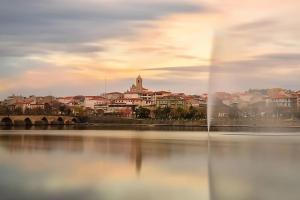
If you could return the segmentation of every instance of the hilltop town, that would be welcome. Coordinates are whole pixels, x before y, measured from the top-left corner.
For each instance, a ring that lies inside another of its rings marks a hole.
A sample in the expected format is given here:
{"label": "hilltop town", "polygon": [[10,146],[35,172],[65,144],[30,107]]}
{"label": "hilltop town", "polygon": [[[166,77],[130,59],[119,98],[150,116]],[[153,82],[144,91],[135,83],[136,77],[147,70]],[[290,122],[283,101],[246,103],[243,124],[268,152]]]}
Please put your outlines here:
{"label": "hilltop town", "polygon": [[47,96],[43,97],[31,96],[27,97],[12,95],[1,102],[0,115],[7,115],[11,114],[19,115],[24,114],[33,115],[37,114],[54,115],[95,116],[110,116],[126,118],[153,118],[157,117],[162,118],[168,118],[171,111],[175,109],[178,113],[172,112],[172,116],[178,118],[184,117],[198,119],[206,117],[206,110],[207,94],[199,95],[187,95],[183,93],[174,93],[167,91],[152,91],[143,87],[143,78],[139,75],[136,79],[134,84],[125,92],[111,92],[96,96],[71,96],[61,97]]}
{"label": "hilltop town", "polygon": [[[83,116],[91,118],[103,117],[107,116],[121,118],[132,118],[145,119],[149,118],[156,119],[172,119],[205,120],[207,115],[207,104],[208,96],[206,93],[197,95],[189,95],[182,93],[173,93],[169,91],[153,91],[144,87],[142,78],[139,74],[134,83],[126,92],[111,92],[96,96],[71,96],[61,97],[47,96],[43,97],[33,96],[26,97],[13,95],[0,102],[0,115],[52,115]],[[300,91],[295,91],[277,88],[271,89],[251,89],[247,91],[234,93],[222,92],[218,92],[214,93],[213,109],[212,118],[217,119],[294,119],[300,117]]]}

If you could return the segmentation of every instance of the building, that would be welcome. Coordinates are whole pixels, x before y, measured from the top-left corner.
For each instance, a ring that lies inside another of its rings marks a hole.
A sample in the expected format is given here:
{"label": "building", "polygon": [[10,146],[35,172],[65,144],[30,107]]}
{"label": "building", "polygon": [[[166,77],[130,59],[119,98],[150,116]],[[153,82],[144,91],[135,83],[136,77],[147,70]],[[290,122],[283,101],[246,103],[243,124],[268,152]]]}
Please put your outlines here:
{"label": "building", "polygon": [[136,83],[132,85],[129,91],[133,93],[141,93],[146,92],[149,90],[143,87],[143,80],[140,75],[136,78]]}
{"label": "building", "polygon": [[136,107],[136,105],[130,104],[132,105],[128,104],[112,104],[108,105],[107,111],[106,109],[104,112],[104,113],[109,114],[109,113],[114,114],[116,114],[122,117],[132,118],[134,116],[134,112]]}
{"label": "building", "polygon": [[24,100],[26,98],[24,97],[20,95],[20,96],[13,95],[8,97],[3,101],[3,103],[4,105],[11,106],[15,105],[17,102],[20,102]]}
{"label": "building", "polygon": [[[140,98],[141,95],[140,94],[136,92],[126,91],[124,94],[123,98],[125,99]],[[122,98],[117,98],[120,99]]]}
{"label": "building", "polygon": [[171,96],[158,97],[156,100],[156,107],[164,107],[177,108],[179,107],[184,108],[186,105],[186,103],[183,97],[178,96],[174,95],[169,95]]}
{"label": "building", "polygon": [[300,112],[300,91],[298,91],[296,95],[297,97],[297,111]]}
{"label": "building", "polygon": [[186,104],[189,108],[190,106],[195,107],[206,107],[207,103],[206,105],[206,101],[202,96],[198,95],[187,95],[189,96],[184,96],[185,102],[186,100]]}
{"label": "building", "polygon": [[103,97],[109,100],[114,100],[119,98],[123,98],[124,94],[123,96],[123,93],[117,92],[109,92],[111,93],[107,93],[100,95]]}
{"label": "building", "polygon": [[67,96],[69,97],[58,97],[56,100],[60,103],[68,105],[71,105],[73,100],[73,97],[71,96]]}
{"label": "building", "polygon": [[105,98],[101,96],[85,96],[84,103],[84,107],[87,108],[95,109],[95,105],[105,105],[109,104],[110,101]]}
{"label": "building", "polygon": [[14,109],[19,108],[21,109],[23,113],[24,113],[26,109],[31,109],[29,110],[38,109],[43,109],[45,108],[44,104],[40,103],[38,103],[35,101],[29,98],[25,99],[24,99],[20,101],[17,101],[14,105]]}
{"label": "building", "polygon": [[275,107],[281,107],[295,109],[297,108],[297,97],[293,95],[287,94],[280,94],[276,95],[272,97],[271,98],[272,105]]}

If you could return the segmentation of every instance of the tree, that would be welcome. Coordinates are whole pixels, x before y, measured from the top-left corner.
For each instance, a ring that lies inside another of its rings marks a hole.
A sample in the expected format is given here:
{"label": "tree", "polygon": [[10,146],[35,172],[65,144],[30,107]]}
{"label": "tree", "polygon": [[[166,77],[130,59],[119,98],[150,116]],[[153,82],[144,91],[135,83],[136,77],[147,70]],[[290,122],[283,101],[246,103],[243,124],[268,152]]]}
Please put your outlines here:
{"label": "tree", "polygon": [[6,108],[6,107],[1,105],[0,108],[0,114],[3,115],[5,114]]}
{"label": "tree", "polygon": [[52,108],[49,103],[45,103],[44,106],[44,111],[46,115],[51,115],[52,113]]}
{"label": "tree", "polygon": [[186,115],[185,116],[186,119],[195,119],[197,116],[198,111],[192,106],[190,106],[188,111]]}
{"label": "tree", "polygon": [[8,106],[2,105],[0,107],[0,114],[3,115],[10,115],[11,113],[10,108],[9,110]]}
{"label": "tree", "polygon": [[66,115],[68,111],[68,107],[64,104],[60,104],[58,110],[59,110],[61,114]]}
{"label": "tree", "polygon": [[23,113],[23,111],[21,107],[16,107],[14,110],[14,114],[18,115],[22,115]]}
{"label": "tree", "polygon": [[155,115],[155,118],[160,119],[170,119],[171,117],[171,108],[169,107],[162,107],[164,108],[159,107],[154,111]]}
{"label": "tree", "polygon": [[143,119],[149,118],[150,116],[150,110],[146,108],[142,107],[140,107],[135,110],[136,114],[136,118]]}
{"label": "tree", "polygon": [[186,115],[186,111],[181,107],[176,107],[178,108],[171,109],[171,110],[170,114],[172,119],[184,119]]}
{"label": "tree", "polygon": [[32,113],[31,114],[31,109],[30,109],[26,107],[24,113],[26,115],[31,115]]}

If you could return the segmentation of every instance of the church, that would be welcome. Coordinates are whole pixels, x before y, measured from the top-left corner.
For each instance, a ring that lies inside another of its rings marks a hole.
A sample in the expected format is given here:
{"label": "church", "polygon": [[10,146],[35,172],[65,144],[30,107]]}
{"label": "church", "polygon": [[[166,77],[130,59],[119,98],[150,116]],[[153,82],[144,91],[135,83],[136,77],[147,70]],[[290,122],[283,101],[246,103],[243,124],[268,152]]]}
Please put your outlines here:
{"label": "church", "polygon": [[136,78],[136,84],[133,84],[130,89],[130,92],[135,93],[141,93],[148,92],[148,89],[144,88],[143,85],[143,81],[140,75]]}

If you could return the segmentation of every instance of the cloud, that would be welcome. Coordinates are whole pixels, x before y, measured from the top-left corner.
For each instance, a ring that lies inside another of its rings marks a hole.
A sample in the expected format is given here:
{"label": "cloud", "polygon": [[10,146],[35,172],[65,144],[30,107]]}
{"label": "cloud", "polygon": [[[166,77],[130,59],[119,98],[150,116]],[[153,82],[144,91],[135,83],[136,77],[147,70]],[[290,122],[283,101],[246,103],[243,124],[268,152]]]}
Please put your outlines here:
{"label": "cloud", "polygon": [[[108,57],[105,55],[100,58],[98,54],[106,52],[110,48],[114,48],[105,44],[106,40],[114,38],[119,39],[133,37],[139,29],[150,29],[153,24],[152,22],[171,15],[186,13],[202,13],[209,12],[210,8],[204,4],[198,3],[194,3],[188,0],[183,1],[179,0],[148,1],[130,0],[109,0],[111,1],[103,0],[98,1],[92,0],[54,0],[50,1],[44,0],[2,0],[0,8],[0,79],[22,79],[22,75],[25,76],[27,71],[39,71],[54,68],[63,63],[62,66],[71,70],[75,67],[80,67],[81,71],[86,65],[90,72],[97,66],[98,70],[107,70],[102,67],[98,67],[103,62],[113,63],[125,61],[123,59],[110,53]],[[90,61],[88,62],[76,62],[81,59]],[[31,57],[35,57],[39,60],[32,60]],[[92,59],[94,65],[91,69]]]}
{"label": "cloud", "polygon": [[[106,38],[127,36],[134,33],[137,26],[144,22],[145,23],[172,14],[190,12],[207,12],[208,8],[190,2],[177,0],[173,1],[149,1],[145,2],[130,0],[132,1],[107,1],[103,0],[99,1],[87,0],[88,1],[74,0],[55,0],[51,1],[41,0],[30,0],[26,1],[20,0],[2,0],[0,10],[0,33],[1,37],[0,42],[11,41],[10,46],[12,46],[11,51],[13,56],[21,54],[35,52],[34,50],[41,51],[42,48],[51,49],[48,43],[51,43],[53,48],[56,45],[60,46],[61,44],[68,45],[75,43],[84,43],[102,40]],[[32,49],[34,45],[38,45],[36,49]]]}
{"label": "cloud", "polygon": [[299,89],[299,82],[298,78],[296,78],[300,76],[300,54],[294,53],[274,53],[270,54],[266,54],[254,56],[247,60],[239,60],[228,62],[223,63],[219,63],[219,65],[212,66],[212,71],[211,75],[212,79],[212,83],[215,89],[219,91],[226,90],[246,90],[250,88],[265,88],[280,87],[294,89]]}
{"label": "cloud", "polygon": [[[112,72],[116,79],[124,80],[129,77],[128,73],[132,71],[124,65],[132,65],[132,63],[126,64],[129,52],[125,52],[123,57],[121,51],[114,49],[115,45],[106,40],[122,41],[127,40],[126,48],[131,45],[130,40],[140,37],[139,30],[158,28],[155,22],[173,15],[189,13],[205,13],[210,12],[210,8],[205,4],[188,0],[154,0],[150,1],[128,0],[54,0],[50,1],[44,0],[2,0],[0,8],[0,81],[5,83],[5,87],[1,87],[1,95],[13,92],[22,93],[55,93],[70,92],[74,94],[76,90],[80,93],[88,91],[92,93],[98,92],[97,87],[103,83],[103,72]],[[122,84],[117,84],[120,90],[125,89],[122,80]],[[143,48],[135,50],[141,52]],[[56,77],[55,81],[50,77]]]}
{"label": "cloud", "polygon": [[170,71],[176,72],[174,71],[179,72],[209,72],[209,66],[202,66],[198,65],[200,66],[181,66],[169,67],[165,67],[149,68],[143,70],[149,71],[147,70],[154,71],[167,71],[172,72]]}
{"label": "cloud", "polygon": [[250,22],[246,22],[241,24],[236,25],[230,28],[231,31],[241,32],[246,31],[253,31],[264,30],[272,28],[274,28],[274,26],[278,25],[278,21],[277,21],[273,19],[258,19],[260,20],[255,20]]}
{"label": "cloud", "polygon": [[[192,81],[184,81],[186,82],[192,82],[193,79],[199,81],[204,80],[208,81],[209,72],[211,67],[211,72],[210,76],[212,77],[214,86],[218,91],[227,90],[243,90],[251,88],[257,88],[276,87],[274,86],[296,89],[298,89],[298,78],[300,75],[300,53],[271,53],[251,57],[245,60],[238,60],[225,62],[210,66],[188,66],[147,68],[146,71],[155,71],[165,78],[167,80],[174,77],[178,80],[182,79],[183,76]],[[202,73],[207,78],[200,78]]]}

